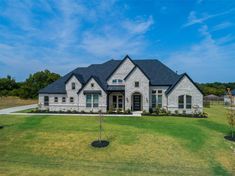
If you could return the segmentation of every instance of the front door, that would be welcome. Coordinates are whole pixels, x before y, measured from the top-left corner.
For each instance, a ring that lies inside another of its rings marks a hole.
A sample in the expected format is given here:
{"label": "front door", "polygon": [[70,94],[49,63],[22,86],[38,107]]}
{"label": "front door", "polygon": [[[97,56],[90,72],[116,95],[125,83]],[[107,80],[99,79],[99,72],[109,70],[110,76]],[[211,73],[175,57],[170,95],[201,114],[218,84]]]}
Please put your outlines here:
{"label": "front door", "polygon": [[133,110],[136,111],[140,111],[141,109],[141,95],[133,95]]}

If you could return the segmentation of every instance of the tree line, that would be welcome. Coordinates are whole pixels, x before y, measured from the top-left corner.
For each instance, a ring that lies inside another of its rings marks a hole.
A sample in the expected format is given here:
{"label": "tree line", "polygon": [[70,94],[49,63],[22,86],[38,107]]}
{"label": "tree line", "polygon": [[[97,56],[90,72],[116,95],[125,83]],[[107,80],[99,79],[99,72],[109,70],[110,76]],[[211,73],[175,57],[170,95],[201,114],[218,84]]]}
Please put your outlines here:
{"label": "tree line", "polygon": [[202,91],[204,94],[205,95],[213,94],[218,96],[222,96],[222,95],[226,94],[226,89],[229,88],[232,90],[235,89],[235,82],[223,83],[217,82],[213,82],[215,83],[197,83],[199,87]]}
{"label": "tree line", "polygon": [[32,99],[37,98],[38,94],[38,91],[56,80],[60,78],[60,75],[49,71],[50,70],[43,70],[45,71],[40,71],[33,74],[30,74],[28,78],[25,81],[21,82],[16,82],[16,80],[10,76],[8,75],[7,77],[1,78],[0,79],[0,97],[5,96],[17,96],[24,99]]}
{"label": "tree line", "polygon": [[[39,90],[45,87],[49,84],[60,78],[60,75],[56,73],[51,72],[48,70],[43,70],[45,71],[40,71],[33,74],[30,74],[28,78],[25,81],[21,82],[16,82],[16,80],[10,76],[4,77],[5,78],[0,78],[0,97],[3,96],[17,96],[21,98],[28,99],[37,98]],[[213,82],[215,83],[197,83],[197,84],[204,94],[205,95],[213,94],[216,95],[220,96],[224,95],[227,88],[234,89],[235,89],[235,82],[227,83]]]}

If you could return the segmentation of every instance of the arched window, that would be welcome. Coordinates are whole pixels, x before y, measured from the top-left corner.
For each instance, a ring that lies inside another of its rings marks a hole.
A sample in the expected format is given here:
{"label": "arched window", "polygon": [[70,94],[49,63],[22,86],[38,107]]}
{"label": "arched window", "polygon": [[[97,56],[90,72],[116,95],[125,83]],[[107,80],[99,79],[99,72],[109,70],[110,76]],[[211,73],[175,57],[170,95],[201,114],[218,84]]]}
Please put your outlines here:
{"label": "arched window", "polygon": [[192,107],[192,96],[188,95],[186,95],[186,109],[191,109]]}
{"label": "arched window", "polygon": [[179,97],[178,95],[178,107],[179,109],[183,109],[184,107],[184,95],[180,95]]}
{"label": "arched window", "polygon": [[73,81],[71,85],[72,89],[73,91],[75,88],[75,83]]}

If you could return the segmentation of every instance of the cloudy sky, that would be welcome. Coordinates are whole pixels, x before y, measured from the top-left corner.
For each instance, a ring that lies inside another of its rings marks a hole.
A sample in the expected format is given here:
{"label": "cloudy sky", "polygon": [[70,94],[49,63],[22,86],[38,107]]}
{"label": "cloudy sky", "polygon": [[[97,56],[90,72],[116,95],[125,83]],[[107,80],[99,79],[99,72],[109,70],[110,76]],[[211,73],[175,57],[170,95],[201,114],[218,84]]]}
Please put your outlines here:
{"label": "cloudy sky", "polygon": [[106,0],[108,1],[88,0],[81,1],[77,0],[31,0],[5,0],[0,0],[0,77],[11,75],[18,81],[22,81],[31,73],[46,69],[59,73],[62,75],[79,66],[86,66],[93,63],[99,63],[107,61],[109,59],[121,59],[127,54],[133,59],[158,59],[179,73],[187,72],[196,82],[209,82],[220,81],[224,82],[235,81],[235,0],[166,0],[151,0],[140,1],[136,0],[124,1]]}

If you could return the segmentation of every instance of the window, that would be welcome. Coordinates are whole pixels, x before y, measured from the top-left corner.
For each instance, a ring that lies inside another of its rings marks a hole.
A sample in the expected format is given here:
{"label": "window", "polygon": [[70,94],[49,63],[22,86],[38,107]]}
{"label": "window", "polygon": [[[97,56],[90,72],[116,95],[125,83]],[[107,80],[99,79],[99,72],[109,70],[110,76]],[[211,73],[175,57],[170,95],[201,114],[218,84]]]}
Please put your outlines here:
{"label": "window", "polygon": [[139,82],[135,82],[135,87],[139,87]]}
{"label": "window", "polygon": [[63,103],[66,102],[66,97],[62,97],[62,101]]}
{"label": "window", "polygon": [[54,102],[58,102],[58,97],[54,97]]}
{"label": "window", "polygon": [[49,97],[48,96],[44,96],[44,106],[48,106],[49,104]]}
{"label": "window", "polygon": [[118,108],[121,109],[123,108],[123,97],[122,96],[118,96]]}
{"label": "window", "polygon": [[160,107],[161,109],[162,105],[162,95],[158,94],[158,107]]}
{"label": "window", "polygon": [[113,101],[113,108],[116,109],[117,107],[117,96],[113,96],[112,100],[113,99],[112,103]]}
{"label": "window", "polygon": [[118,79],[118,83],[122,83],[123,81],[124,80]]}
{"label": "window", "polygon": [[73,103],[74,102],[74,98],[72,97],[70,97],[70,103]]}
{"label": "window", "polygon": [[96,94],[93,94],[93,107],[98,107],[99,103],[98,100],[98,96],[100,95]]}
{"label": "window", "polygon": [[73,91],[74,89],[75,91],[75,83],[73,81],[71,85]]}
{"label": "window", "polygon": [[112,80],[112,83],[117,83],[117,79],[113,79],[115,80]]}
{"label": "window", "polygon": [[152,94],[156,94],[156,90],[152,90]]}
{"label": "window", "polygon": [[94,87],[94,83],[91,83],[91,87],[93,88]]}
{"label": "window", "polygon": [[99,95],[97,94],[87,94],[86,97],[86,107],[98,107],[99,105]]}
{"label": "window", "polygon": [[162,90],[158,90],[158,94],[162,94]]}
{"label": "window", "polygon": [[192,96],[186,95],[186,109],[191,109],[192,107]]}
{"label": "window", "polygon": [[156,94],[152,95],[152,108],[156,108],[156,95],[154,95]]}
{"label": "window", "polygon": [[184,107],[184,95],[182,95],[178,97],[178,107],[179,109],[183,109]]}
{"label": "window", "polygon": [[87,94],[86,97],[86,107],[91,107],[91,102],[92,98],[91,100],[91,94]]}

